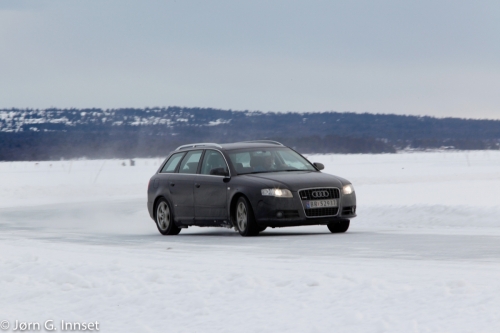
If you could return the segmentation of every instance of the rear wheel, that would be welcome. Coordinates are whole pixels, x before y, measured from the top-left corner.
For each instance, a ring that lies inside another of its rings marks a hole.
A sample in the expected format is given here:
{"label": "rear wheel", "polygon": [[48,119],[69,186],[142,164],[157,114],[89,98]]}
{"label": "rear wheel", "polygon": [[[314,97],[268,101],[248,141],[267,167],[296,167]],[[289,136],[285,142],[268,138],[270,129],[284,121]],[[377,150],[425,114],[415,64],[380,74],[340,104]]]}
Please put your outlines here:
{"label": "rear wheel", "polygon": [[240,234],[245,237],[258,235],[259,230],[254,218],[252,209],[248,201],[245,197],[240,197],[236,203],[236,207],[235,216],[236,226]]}
{"label": "rear wheel", "polygon": [[161,198],[158,202],[156,206],[155,222],[159,231],[162,235],[177,235],[182,230],[176,226],[173,220],[173,216],[169,205],[165,198]]}
{"label": "rear wheel", "polygon": [[350,221],[348,220],[341,220],[343,221],[334,222],[330,222],[327,226],[331,233],[343,233],[347,231],[349,227],[350,223]]}

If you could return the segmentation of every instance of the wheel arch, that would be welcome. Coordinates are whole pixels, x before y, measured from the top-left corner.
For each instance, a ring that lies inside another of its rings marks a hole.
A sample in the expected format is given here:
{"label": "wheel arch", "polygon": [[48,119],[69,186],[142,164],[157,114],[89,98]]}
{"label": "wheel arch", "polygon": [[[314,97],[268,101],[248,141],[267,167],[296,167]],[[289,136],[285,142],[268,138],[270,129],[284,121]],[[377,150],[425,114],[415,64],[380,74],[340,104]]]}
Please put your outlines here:
{"label": "wheel arch", "polygon": [[152,205],[153,211],[153,218],[156,222],[157,209],[158,201],[159,203],[160,199],[164,198],[164,196],[160,195],[156,197],[153,203],[153,207]]}
{"label": "wheel arch", "polygon": [[[250,206],[252,205],[251,204],[248,198],[244,193],[240,192],[236,192],[232,197],[230,202],[229,209],[229,214],[230,220],[234,227],[236,228],[235,222],[235,218],[236,206],[237,202],[240,197],[243,197],[249,202]],[[250,207],[252,209],[253,211],[253,207]]]}
{"label": "wheel arch", "polygon": [[[157,207],[158,203],[161,199],[165,199],[167,202],[169,206],[171,212],[174,213],[173,206],[171,202],[166,196],[162,195],[158,195],[155,199],[153,205],[153,217],[156,222]],[[172,215],[175,217],[175,214]]]}

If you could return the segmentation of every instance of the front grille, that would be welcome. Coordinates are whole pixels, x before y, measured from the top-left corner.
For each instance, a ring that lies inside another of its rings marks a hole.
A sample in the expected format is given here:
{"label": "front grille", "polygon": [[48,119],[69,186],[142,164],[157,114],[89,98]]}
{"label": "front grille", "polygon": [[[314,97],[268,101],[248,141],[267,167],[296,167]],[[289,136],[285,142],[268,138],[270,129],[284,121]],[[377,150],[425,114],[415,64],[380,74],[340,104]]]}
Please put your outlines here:
{"label": "front grille", "polygon": [[313,217],[332,216],[337,215],[338,211],[338,207],[332,207],[330,208],[323,208],[309,209],[305,209],[305,213],[307,217]]}
{"label": "front grille", "polygon": [[[340,199],[340,190],[337,188],[314,188],[312,189],[306,189],[298,191],[300,197],[302,201],[318,200]],[[307,217],[324,217],[333,216],[337,215],[339,211],[339,207],[315,208],[310,209],[304,207],[304,212]],[[338,200],[337,204],[340,204],[339,200]]]}
{"label": "front grille", "polygon": [[[336,199],[340,198],[340,193],[339,189],[335,188],[314,188],[316,189],[312,189],[300,190],[299,193],[301,200],[315,200],[332,199]],[[313,196],[313,192],[316,192],[316,196]],[[328,195],[326,196],[323,195],[327,193]],[[323,193],[317,193],[319,192],[325,192]],[[320,194],[320,196],[317,195]]]}

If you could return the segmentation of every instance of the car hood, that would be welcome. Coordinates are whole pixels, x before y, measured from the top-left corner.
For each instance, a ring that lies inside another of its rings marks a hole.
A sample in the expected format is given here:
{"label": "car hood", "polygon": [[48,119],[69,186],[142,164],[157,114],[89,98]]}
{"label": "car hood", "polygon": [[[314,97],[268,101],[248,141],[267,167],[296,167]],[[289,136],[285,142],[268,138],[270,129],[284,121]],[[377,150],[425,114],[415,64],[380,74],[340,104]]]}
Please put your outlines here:
{"label": "car hood", "polygon": [[342,188],[342,186],[349,183],[348,181],[340,177],[320,172],[315,172],[306,171],[302,172],[276,172],[268,173],[250,174],[244,175],[245,179],[265,184],[268,186],[277,186],[290,189],[290,190],[295,191],[306,188],[323,187],[335,187]]}

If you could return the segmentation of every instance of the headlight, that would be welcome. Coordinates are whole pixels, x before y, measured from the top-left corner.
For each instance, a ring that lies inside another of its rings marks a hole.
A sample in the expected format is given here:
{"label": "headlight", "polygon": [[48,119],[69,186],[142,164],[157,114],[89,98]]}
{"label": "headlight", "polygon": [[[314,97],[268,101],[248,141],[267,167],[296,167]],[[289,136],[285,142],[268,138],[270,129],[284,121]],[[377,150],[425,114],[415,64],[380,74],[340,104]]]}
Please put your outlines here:
{"label": "headlight", "polygon": [[352,184],[347,185],[343,186],[343,194],[347,195],[350,194],[354,192],[354,188],[353,188]]}
{"label": "headlight", "polygon": [[293,196],[290,190],[286,189],[263,189],[262,188],[261,193],[263,196],[271,196],[285,198],[292,198]]}

